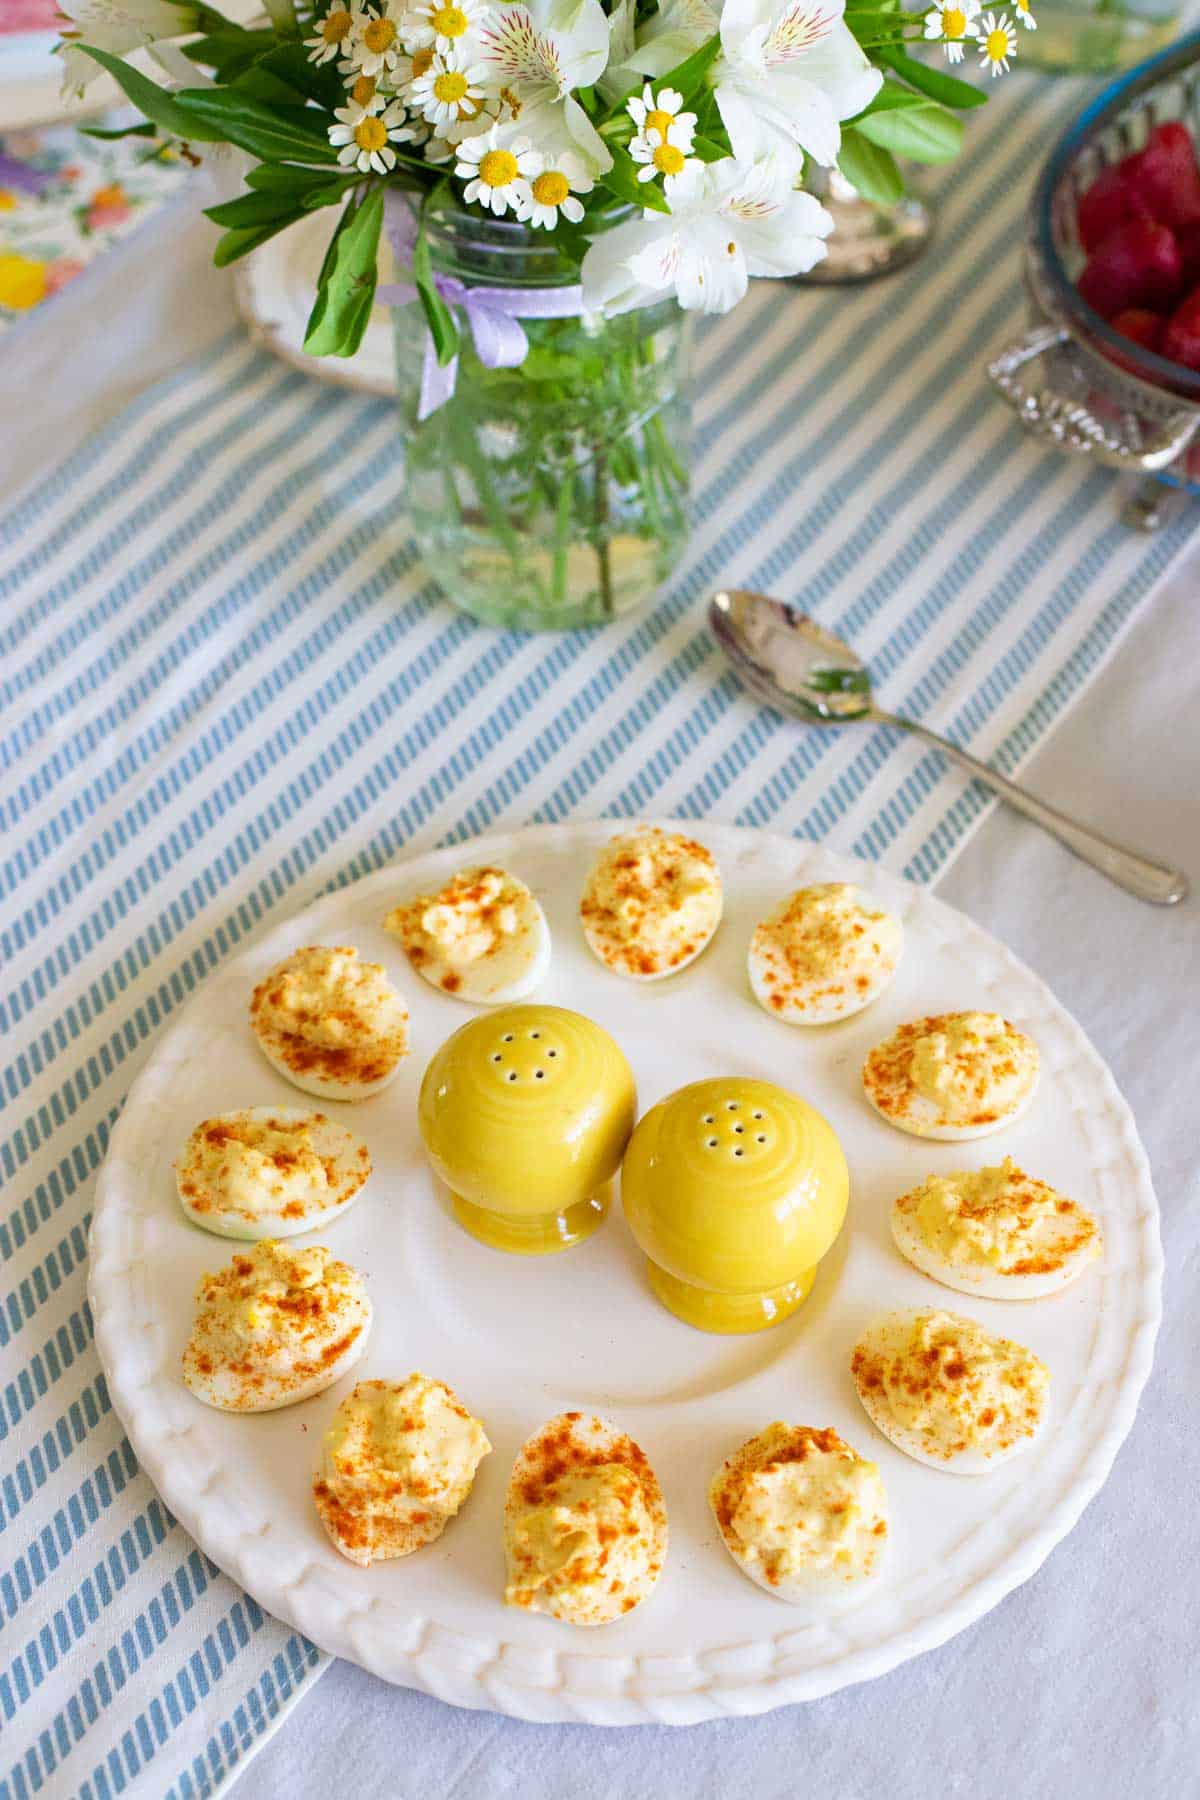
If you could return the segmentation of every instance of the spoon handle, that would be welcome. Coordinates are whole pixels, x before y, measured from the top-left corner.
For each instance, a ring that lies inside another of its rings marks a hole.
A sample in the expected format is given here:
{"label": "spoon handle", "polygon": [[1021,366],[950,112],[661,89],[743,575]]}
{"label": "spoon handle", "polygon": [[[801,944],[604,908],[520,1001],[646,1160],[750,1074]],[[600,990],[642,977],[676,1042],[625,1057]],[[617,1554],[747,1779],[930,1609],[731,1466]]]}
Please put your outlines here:
{"label": "spoon handle", "polygon": [[1188,894],[1188,880],[1181,872],[1122,845],[1066,816],[952,742],[915,722],[873,708],[871,720],[904,730],[934,747],[1002,795],[1014,807],[1054,835],[1077,856],[1139,899],[1160,905],[1174,905]]}

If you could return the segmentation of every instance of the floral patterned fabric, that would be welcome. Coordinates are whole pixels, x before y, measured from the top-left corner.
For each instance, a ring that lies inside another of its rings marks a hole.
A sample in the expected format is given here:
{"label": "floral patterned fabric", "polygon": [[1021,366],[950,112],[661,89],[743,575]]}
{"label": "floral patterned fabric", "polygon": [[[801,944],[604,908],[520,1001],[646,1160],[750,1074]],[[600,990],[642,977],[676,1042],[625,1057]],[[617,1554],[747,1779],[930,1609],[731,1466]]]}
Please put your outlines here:
{"label": "floral patterned fabric", "polygon": [[[191,170],[185,161],[154,156],[151,141],[140,137],[105,141],[85,136],[76,125],[59,125],[0,136],[0,332],[52,297],[107,248],[136,229],[149,212],[176,194]],[[129,122],[133,115],[124,113],[102,122],[106,126]]]}

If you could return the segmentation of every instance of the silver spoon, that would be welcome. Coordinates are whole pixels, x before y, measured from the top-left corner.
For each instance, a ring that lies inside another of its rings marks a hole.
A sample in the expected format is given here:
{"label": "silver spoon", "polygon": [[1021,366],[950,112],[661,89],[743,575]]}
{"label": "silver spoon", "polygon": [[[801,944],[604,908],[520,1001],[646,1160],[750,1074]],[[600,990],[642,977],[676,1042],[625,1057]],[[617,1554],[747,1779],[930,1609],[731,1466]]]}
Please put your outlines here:
{"label": "silver spoon", "polygon": [[1054,809],[961,748],[918,723],[883,711],[875,705],[868,671],[853,650],[796,608],[750,590],[731,589],[718,592],[709,604],[711,629],[745,685],[772,709],[820,726],[839,726],[856,722],[888,725],[915,735],[1000,793],[1013,806],[1052,833],[1076,855],[1138,898],[1158,905],[1174,905],[1188,894],[1188,880],[1183,873],[1121,845]]}

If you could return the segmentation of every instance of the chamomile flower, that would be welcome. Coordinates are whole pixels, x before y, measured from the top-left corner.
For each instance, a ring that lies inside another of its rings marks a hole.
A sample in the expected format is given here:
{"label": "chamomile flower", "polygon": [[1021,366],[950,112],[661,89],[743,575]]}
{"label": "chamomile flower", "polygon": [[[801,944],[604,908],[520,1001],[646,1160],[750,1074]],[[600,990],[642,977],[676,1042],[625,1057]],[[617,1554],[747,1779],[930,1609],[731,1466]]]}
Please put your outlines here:
{"label": "chamomile flower", "polygon": [[412,47],[431,47],[444,54],[464,48],[464,40],[468,40],[483,21],[487,9],[484,0],[418,0],[418,4],[407,14],[405,21],[406,42]]}
{"label": "chamomile flower", "polygon": [[590,192],[595,185],[582,158],[571,151],[563,150],[554,157],[552,166],[545,167],[531,180],[528,200],[519,203],[516,214],[522,221],[536,227],[554,229],[560,216],[577,225],[584,216],[583,204],[574,196]]}
{"label": "chamomile flower", "polygon": [[976,21],[980,11],[979,0],[941,0],[939,4],[926,14],[924,20],[924,38],[929,41],[942,41],[947,61],[954,64],[962,61],[966,44],[977,35]]}
{"label": "chamomile flower", "polygon": [[434,126],[444,126],[477,118],[482,111],[484,96],[483,79],[486,72],[480,64],[463,62],[457,52],[434,53],[427,69],[412,81],[407,97],[410,105]]}
{"label": "chamomile flower", "polygon": [[990,68],[993,78],[1008,71],[1010,58],[1017,53],[1017,40],[1016,33],[1006,14],[997,15],[990,11],[976,28],[981,66]]}
{"label": "chamomile flower", "polygon": [[376,96],[377,90],[376,77],[358,74],[348,86],[348,91],[351,102],[365,110]]}
{"label": "chamomile flower", "polygon": [[467,203],[475,200],[498,216],[511,209],[515,213],[529,201],[531,182],[541,170],[541,158],[526,139],[512,134],[512,128],[494,125],[486,131],[467,138],[458,147],[455,174],[467,182],[464,194]]}
{"label": "chamomile flower", "polygon": [[669,193],[669,185],[687,170],[703,166],[698,159],[687,156],[683,146],[666,138],[659,128],[654,127],[630,141],[629,152],[633,160],[640,165],[637,174],[638,183],[647,183],[660,175],[664,177],[664,186]]}
{"label": "chamomile flower", "polygon": [[1014,11],[1017,19],[1027,30],[1037,30],[1037,22],[1030,8],[1029,0],[1014,0]]}
{"label": "chamomile flower", "polygon": [[397,156],[391,144],[412,140],[413,132],[405,123],[405,112],[401,102],[395,100],[385,107],[382,97],[376,95],[364,106],[352,102],[346,107],[335,110],[336,125],[329,128],[329,142],[339,150],[338,163],[344,166],[357,168],[359,172],[385,174],[395,166]]}
{"label": "chamomile flower", "polygon": [[331,61],[342,53],[349,40],[355,24],[355,11],[336,2],[322,19],[314,20],[315,34],[304,40],[304,46],[309,52],[309,62],[321,64]]}
{"label": "chamomile flower", "polygon": [[682,111],[683,97],[679,92],[668,87],[660,88],[658,95],[654,96],[651,83],[647,80],[640,97],[634,95],[629,98],[626,109],[637,127],[639,136],[644,137],[654,130],[660,131],[663,142],[672,141],[686,151],[691,148],[697,122],[697,114]]}
{"label": "chamomile flower", "polygon": [[393,8],[389,0],[379,0],[371,10],[355,15],[354,29],[348,40],[348,64],[338,65],[346,71],[376,77],[392,75],[403,52],[399,31],[399,12]]}

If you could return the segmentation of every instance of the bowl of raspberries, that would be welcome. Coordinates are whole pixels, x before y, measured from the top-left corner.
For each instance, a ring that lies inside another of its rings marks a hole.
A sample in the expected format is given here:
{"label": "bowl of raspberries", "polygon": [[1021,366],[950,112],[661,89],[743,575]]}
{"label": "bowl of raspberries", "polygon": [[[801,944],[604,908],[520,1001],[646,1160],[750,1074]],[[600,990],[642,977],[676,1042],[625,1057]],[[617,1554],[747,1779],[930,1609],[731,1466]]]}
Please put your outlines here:
{"label": "bowl of raspberries", "polygon": [[989,364],[990,379],[1030,432],[1062,450],[1200,492],[1200,32],[1194,32],[1107,87],[1063,134],[1047,158],[1029,207],[1025,246],[1027,282],[1035,324]]}

